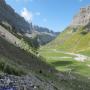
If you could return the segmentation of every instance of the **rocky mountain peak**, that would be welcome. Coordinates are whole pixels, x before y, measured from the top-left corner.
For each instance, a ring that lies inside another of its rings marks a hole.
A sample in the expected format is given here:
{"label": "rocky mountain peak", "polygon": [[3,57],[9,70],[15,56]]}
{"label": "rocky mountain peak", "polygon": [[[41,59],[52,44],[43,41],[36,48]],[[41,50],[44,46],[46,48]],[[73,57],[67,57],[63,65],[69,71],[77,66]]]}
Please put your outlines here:
{"label": "rocky mountain peak", "polygon": [[72,21],[71,26],[84,26],[88,24],[89,22],[90,24],[90,6],[88,6],[86,7],[80,8],[79,12],[74,16]]}

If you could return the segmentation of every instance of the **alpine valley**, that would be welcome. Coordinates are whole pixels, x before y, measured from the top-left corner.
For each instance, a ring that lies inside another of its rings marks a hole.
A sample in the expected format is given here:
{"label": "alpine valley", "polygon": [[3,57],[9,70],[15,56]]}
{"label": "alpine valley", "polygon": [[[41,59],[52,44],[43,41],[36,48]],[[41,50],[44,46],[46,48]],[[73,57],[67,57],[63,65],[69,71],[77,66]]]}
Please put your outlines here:
{"label": "alpine valley", "polygon": [[90,29],[89,24],[90,18],[89,14],[90,14],[89,6],[85,8],[80,8],[80,13],[76,15],[73,19],[72,23],[62,32],[61,33],[52,31],[47,28],[38,26],[31,23],[29,23],[22,17],[13,10],[5,1],[6,0],[0,0],[0,90],[90,90],[90,39]]}

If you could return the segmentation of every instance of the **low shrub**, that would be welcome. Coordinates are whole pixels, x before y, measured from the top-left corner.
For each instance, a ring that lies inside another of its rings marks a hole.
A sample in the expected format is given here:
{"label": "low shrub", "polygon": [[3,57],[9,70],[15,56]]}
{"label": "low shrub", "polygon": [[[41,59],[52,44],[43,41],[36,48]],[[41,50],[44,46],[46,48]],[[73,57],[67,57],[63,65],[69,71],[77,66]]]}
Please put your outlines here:
{"label": "low shrub", "polygon": [[82,31],[81,34],[84,35],[88,34],[88,31]]}
{"label": "low shrub", "polygon": [[15,75],[19,76],[22,75],[27,74],[24,72],[25,71],[17,67],[13,66],[9,64],[7,64],[3,61],[0,61],[0,70],[5,73]]}

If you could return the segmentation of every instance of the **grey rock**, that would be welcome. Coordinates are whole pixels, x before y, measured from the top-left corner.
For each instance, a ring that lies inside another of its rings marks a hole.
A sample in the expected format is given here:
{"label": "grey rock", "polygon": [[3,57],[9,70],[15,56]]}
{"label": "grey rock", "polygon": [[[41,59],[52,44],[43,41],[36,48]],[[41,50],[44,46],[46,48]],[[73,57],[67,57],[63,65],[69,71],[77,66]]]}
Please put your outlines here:
{"label": "grey rock", "polygon": [[33,75],[32,74],[30,75],[25,76],[21,76],[7,75],[0,75],[1,79],[0,77],[0,88],[3,87],[9,87],[16,88],[16,90],[55,90],[53,86],[51,84],[44,81],[42,81],[37,78]]}
{"label": "grey rock", "polygon": [[88,24],[89,22],[90,24],[90,6],[85,7],[81,8],[80,8],[79,12],[74,16],[71,24],[69,25],[72,26],[76,27],[79,26],[84,26]]}

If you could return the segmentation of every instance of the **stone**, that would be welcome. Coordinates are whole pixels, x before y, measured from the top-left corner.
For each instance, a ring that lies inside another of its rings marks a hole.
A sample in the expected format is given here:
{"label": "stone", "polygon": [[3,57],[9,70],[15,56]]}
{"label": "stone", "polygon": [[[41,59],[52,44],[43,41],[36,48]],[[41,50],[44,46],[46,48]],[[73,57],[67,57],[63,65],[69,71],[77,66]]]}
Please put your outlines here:
{"label": "stone", "polygon": [[71,24],[69,25],[72,26],[77,26],[75,27],[80,26],[84,26],[88,24],[89,22],[90,24],[90,6],[86,6],[88,7],[80,8],[80,11],[74,16]]}
{"label": "stone", "polygon": [[44,90],[55,90],[53,86],[51,86],[50,82],[48,83],[40,80],[36,77],[33,75],[22,76],[8,75],[2,75],[0,79],[0,88],[11,88],[9,90],[13,89],[14,90],[41,90],[41,88]]}

